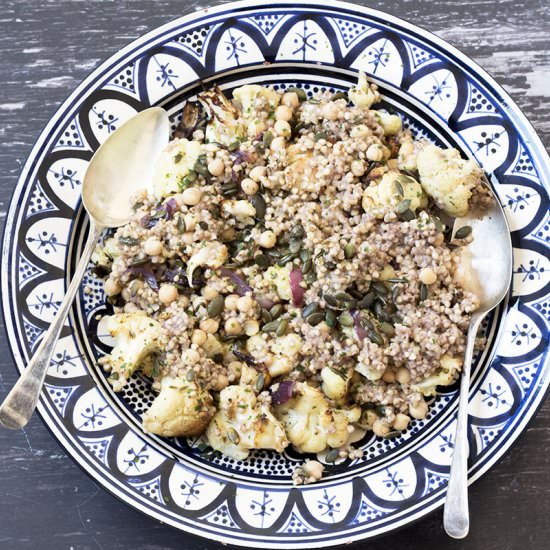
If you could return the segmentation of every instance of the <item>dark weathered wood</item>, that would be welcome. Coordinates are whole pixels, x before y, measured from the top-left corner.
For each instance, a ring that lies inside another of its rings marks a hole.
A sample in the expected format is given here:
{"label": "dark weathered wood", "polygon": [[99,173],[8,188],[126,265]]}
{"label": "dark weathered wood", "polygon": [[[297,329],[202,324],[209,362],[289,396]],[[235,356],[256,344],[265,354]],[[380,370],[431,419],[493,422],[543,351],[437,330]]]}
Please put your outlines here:
{"label": "dark weathered wood", "polygon": [[[136,37],[162,23],[202,6],[219,2],[168,0],[54,0],[3,0],[0,16],[0,219],[4,219],[8,201],[22,165],[36,137],[60,103],[97,64]],[[23,432],[0,431],[0,546],[1,550],[102,549],[125,550],[212,549],[217,545],[177,532],[139,514],[102,490],[70,460],[36,417]],[[550,38],[550,4],[545,0],[482,0],[475,2],[463,0],[400,0],[363,2],[405,18],[445,38],[481,64],[503,84],[531,120],[546,145],[550,145]],[[550,402],[546,403],[514,448],[488,475],[471,488],[472,530],[467,542],[448,540],[441,529],[441,511],[403,531],[351,548],[376,548],[381,550],[438,548],[494,550],[547,549],[550,536]],[[0,340],[0,399],[15,381],[16,377],[3,331]]]}

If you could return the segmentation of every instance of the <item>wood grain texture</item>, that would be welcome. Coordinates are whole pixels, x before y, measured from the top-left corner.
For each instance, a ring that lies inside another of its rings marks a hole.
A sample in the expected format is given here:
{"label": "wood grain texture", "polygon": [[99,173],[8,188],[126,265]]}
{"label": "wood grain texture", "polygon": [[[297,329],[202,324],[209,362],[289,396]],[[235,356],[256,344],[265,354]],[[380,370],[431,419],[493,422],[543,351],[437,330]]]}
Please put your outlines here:
{"label": "wood grain texture", "polygon": [[[141,0],[3,0],[0,18],[0,220],[3,224],[7,205],[21,168],[37,135],[63,100],[96,65],[136,37],[169,20],[204,6],[220,3],[215,1]],[[211,550],[219,545],[176,531],[139,514],[102,490],[70,460],[37,417],[21,432],[0,431],[0,549],[5,550],[90,550],[161,550],[176,549]],[[390,0],[363,2],[409,20],[451,42],[489,71],[514,98],[537,130],[546,146],[550,145],[550,38],[550,3],[545,0],[483,0],[474,2],[463,0]],[[441,510],[409,528],[374,541],[351,545],[352,550],[375,548],[381,550],[438,548],[443,549],[536,550],[548,548],[550,533],[550,402],[546,402],[528,429],[505,458],[471,489],[472,530],[467,541],[449,541],[441,527]],[[3,330],[0,337],[0,400],[17,379]]]}

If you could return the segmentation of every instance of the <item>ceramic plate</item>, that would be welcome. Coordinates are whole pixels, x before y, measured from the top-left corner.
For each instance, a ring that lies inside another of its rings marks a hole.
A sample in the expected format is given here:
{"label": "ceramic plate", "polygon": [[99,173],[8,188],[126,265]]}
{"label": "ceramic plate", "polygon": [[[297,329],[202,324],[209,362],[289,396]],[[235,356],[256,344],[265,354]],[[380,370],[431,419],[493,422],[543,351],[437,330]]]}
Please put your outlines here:
{"label": "ceramic plate", "polygon": [[[273,84],[279,90],[293,84],[311,93],[320,89],[343,90],[356,80],[358,70],[365,70],[384,94],[384,107],[400,114],[414,133],[440,144],[454,146],[478,160],[490,177],[509,221],[515,253],[511,293],[486,324],[487,347],[477,359],[470,396],[470,480],[475,480],[495,463],[523,430],[541,402],[550,379],[547,351],[550,288],[548,191],[550,183],[549,160],[538,137],[514,103],[486,73],[454,48],[423,30],[384,13],[345,3],[286,2],[268,3],[246,1],[196,12],[159,28],[130,44],[95,70],[64,103],[41,134],[21,174],[7,218],[2,261],[2,292],[7,331],[17,367],[22,370],[57,311],[88,226],[79,201],[83,176],[94,150],[119,126],[138,111],[155,104],[166,108],[175,124],[184,101],[215,81],[226,91],[245,83]],[[446,388],[435,400],[428,419],[416,422],[397,439],[381,440],[369,435],[362,443],[364,458],[331,466],[321,483],[295,488],[289,479],[299,456],[258,450],[245,462],[205,455],[193,440],[169,440],[141,433],[139,417],[153,399],[146,380],[137,378],[121,395],[114,395],[96,362],[105,347],[97,333],[97,315],[106,311],[101,282],[88,273],[85,282],[92,292],[81,294],[57,345],[39,405],[40,415],[67,451],[97,482],[135,508],[166,523],[210,539],[252,547],[322,547],[376,536],[416,520],[442,504],[447,483],[456,421],[457,387]]]}

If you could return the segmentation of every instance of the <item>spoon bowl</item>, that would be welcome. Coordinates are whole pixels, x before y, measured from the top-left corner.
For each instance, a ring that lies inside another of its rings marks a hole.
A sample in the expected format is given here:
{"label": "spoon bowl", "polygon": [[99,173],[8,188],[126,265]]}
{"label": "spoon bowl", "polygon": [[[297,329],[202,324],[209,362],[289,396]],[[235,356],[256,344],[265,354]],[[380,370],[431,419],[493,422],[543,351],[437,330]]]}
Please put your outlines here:
{"label": "spoon bowl", "polygon": [[11,429],[22,428],[27,424],[36,406],[59,335],[86,270],[92,253],[104,229],[108,227],[118,227],[128,222],[132,214],[131,198],[138,190],[151,185],[155,162],[161,151],[168,143],[170,129],[168,115],[163,109],[156,107],[144,110],[121,126],[101,145],[92,158],[84,178],[82,193],[83,203],[90,217],[90,225],[87,241],[64,298],[52,323],[43,336],[40,344],[23,374],[9,393],[0,407],[0,424]]}

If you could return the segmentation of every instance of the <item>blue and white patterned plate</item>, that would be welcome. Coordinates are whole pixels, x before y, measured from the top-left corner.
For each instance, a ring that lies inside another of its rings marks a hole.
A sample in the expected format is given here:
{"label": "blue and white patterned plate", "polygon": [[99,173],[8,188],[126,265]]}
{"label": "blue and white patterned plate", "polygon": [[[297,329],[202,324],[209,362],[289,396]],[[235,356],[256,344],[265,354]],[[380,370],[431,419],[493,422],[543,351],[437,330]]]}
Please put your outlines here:
{"label": "blue and white patterned plate", "polygon": [[[510,98],[487,74],[450,45],[402,20],[352,4],[331,2],[331,8],[311,2],[244,2],[223,5],[178,19],[138,39],[95,70],[66,101],[41,134],[23,170],[7,218],[2,260],[2,292],[7,331],[17,367],[22,370],[55,314],[82,244],[87,223],[80,202],[81,181],[94,150],[123,122],[138,111],[155,104],[166,108],[175,122],[184,101],[215,81],[227,90],[244,83],[259,82],[281,88],[295,84],[308,91],[346,89],[362,69],[382,88],[385,107],[400,114],[416,133],[439,143],[456,146],[477,159],[490,176],[509,220],[514,248],[513,286],[510,295],[485,326],[489,345],[477,360],[470,398],[470,476],[473,481],[493,465],[521,432],[538,407],[550,381],[547,352],[550,298],[548,190],[550,186],[549,160],[536,134]],[[289,477],[299,457],[260,451],[244,462],[203,455],[194,441],[163,439],[141,433],[138,420],[152,397],[146,381],[137,378],[123,395],[114,395],[96,361],[104,346],[98,337],[97,314],[106,311],[101,283],[89,273],[86,283],[91,292],[82,293],[56,349],[39,407],[40,414],[64,447],[94,479],[132,506],[168,524],[219,541],[255,547],[320,547],[372,537],[404,525],[441,506],[448,478],[457,403],[457,387],[448,388],[438,396],[426,421],[418,421],[398,439],[382,440],[369,436],[362,443],[364,458],[331,466],[320,484],[294,488]]]}

